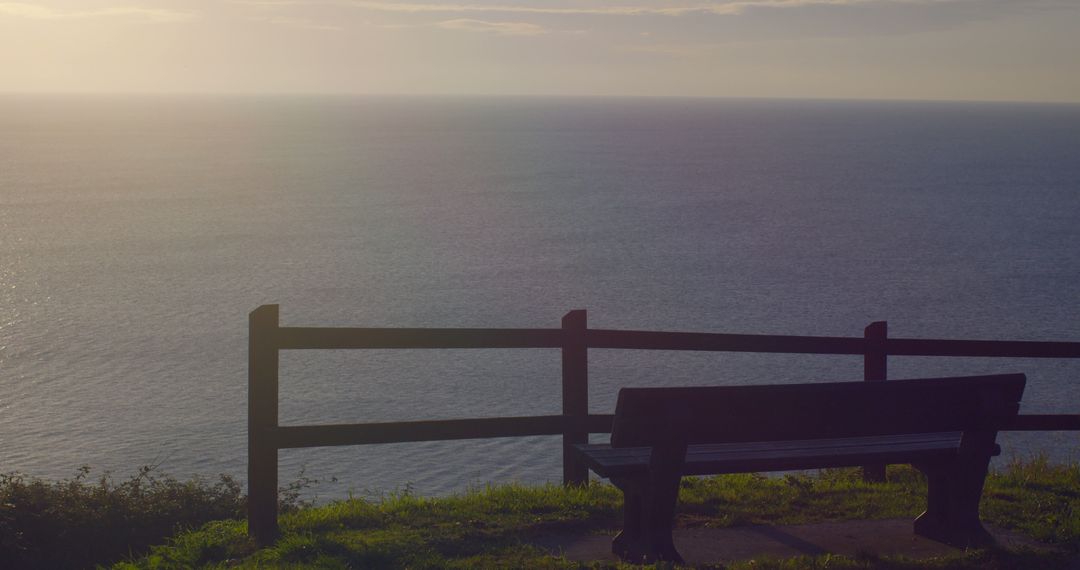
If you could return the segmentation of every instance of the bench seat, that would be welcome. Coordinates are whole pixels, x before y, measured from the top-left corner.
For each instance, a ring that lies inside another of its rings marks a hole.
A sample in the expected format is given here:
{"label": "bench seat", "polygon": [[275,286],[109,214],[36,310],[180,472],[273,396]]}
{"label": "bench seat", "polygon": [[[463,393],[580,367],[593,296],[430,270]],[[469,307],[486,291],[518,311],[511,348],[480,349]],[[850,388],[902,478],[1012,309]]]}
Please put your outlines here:
{"label": "bench seat", "polygon": [[627,562],[683,561],[671,538],[681,478],[688,475],[797,470],[894,463],[911,464],[927,476],[927,509],[912,523],[915,534],[961,547],[990,545],[993,539],[979,521],[979,504],[990,458],[1001,453],[995,441],[998,430],[1016,416],[1026,379],[1020,374],[866,382],[848,382],[737,386],[621,388],[612,422],[610,445],[584,444],[569,448],[589,467],[624,492],[623,529],[613,541],[612,550]]}
{"label": "bench seat", "polygon": [[[785,441],[776,441],[689,445],[681,475],[698,475],[748,472],[755,471],[778,471],[857,466],[867,463],[916,463],[925,461],[934,462],[955,457],[960,449],[963,432],[932,433]],[[648,471],[651,452],[650,447],[614,448],[609,444],[579,444],[575,446],[590,469],[605,478],[622,477]],[[1000,447],[996,447],[994,455],[1000,454]]]}

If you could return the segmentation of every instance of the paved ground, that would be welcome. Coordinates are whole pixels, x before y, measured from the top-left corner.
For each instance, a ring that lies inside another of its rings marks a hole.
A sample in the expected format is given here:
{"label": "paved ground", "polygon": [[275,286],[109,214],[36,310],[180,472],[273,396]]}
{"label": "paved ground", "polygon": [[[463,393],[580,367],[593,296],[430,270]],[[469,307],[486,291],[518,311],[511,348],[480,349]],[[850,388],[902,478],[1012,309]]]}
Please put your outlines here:
{"label": "paved ground", "polygon": [[[708,528],[677,529],[674,535],[676,546],[689,564],[702,564],[746,560],[764,556],[785,557],[831,553],[852,556],[859,554],[900,555],[918,559],[959,553],[958,549],[914,535],[910,518],[866,521],[850,521],[788,526],[757,526],[722,529]],[[611,536],[551,535],[537,543],[574,561],[616,560],[610,551]],[[1001,545],[1011,548],[1027,547],[1045,550],[1049,547],[1017,534],[988,527]]]}

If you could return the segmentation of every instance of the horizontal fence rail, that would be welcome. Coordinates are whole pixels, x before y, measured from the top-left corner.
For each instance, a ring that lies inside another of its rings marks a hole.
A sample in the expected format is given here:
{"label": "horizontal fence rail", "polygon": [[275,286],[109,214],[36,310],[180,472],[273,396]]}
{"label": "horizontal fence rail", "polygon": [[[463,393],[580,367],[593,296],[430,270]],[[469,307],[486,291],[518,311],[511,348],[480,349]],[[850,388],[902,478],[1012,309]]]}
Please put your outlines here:
{"label": "horizontal fence rail", "polygon": [[277,440],[279,448],[292,448],[432,441],[484,438],[560,435],[569,430],[582,430],[592,433],[610,433],[614,415],[591,415],[584,418],[561,415],[418,421],[331,425],[282,426],[272,430],[272,436]]}
{"label": "horizontal fence rail", "polygon": [[[574,443],[587,443],[589,433],[610,433],[614,415],[588,413],[588,349],[668,350],[863,356],[865,381],[886,381],[888,356],[918,356],[1020,358],[1080,358],[1080,342],[914,339],[888,338],[885,321],[870,323],[862,337],[839,337],[588,329],[585,310],[570,311],[563,319],[561,328],[537,329],[280,327],[278,305],[262,305],[249,315],[248,471],[248,531],[260,545],[270,544],[278,536],[277,515],[278,453],[279,449],[486,438],[561,435],[563,440],[563,479],[565,484],[582,484],[588,481],[588,469],[569,452]],[[539,349],[559,349],[562,356],[562,414],[537,416],[458,419],[330,425],[279,426],[278,421],[278,368],[280,350],[375,349]],[[1080,431],[1080,414],[1020,414],[1002,429],[1013,431]],[[863,474],[869,480],[884,480],[884,465],[866,465]]]}
{"label": "horizontal fence rail", "polygon": [[719,351],[736,352],[818,354],[863,355],[866,345],[864,339],[855,337],[831,337],[729,334],[670,332],[628,331],[589,329],[585,336],[589,348],[653,350]]}
{"label": "horizontal fence rail", "polygon": [[1080,430],[1080,415],[1070,414],[1038,415],[1031,414],[1029,415],[1017,415],[1004,429],[1007,431],[1069,431]]}
{"label": "horizontal fence rail", "polygon": [[1024,358],[1080,358],[1080,343],[1076,342],[997,341],[981,340],[890,339],[885,340],[885,349],[890,356],[939,356],[962,357],[1001,357]]}
{"label": "horizontal fence rail", "polygon": [[291,327],[278,329],[277,345],[279,349],[464,349],[561,348],[563,340],[562,330],[558,329],[404,329],[382,328],[313,328]]}

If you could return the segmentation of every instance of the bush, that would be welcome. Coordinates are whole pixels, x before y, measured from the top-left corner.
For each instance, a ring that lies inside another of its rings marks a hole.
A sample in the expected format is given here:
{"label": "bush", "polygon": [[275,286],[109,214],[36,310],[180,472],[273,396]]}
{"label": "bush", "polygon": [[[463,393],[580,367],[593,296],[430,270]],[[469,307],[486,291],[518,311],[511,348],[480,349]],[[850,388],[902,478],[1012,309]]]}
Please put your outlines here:
{"label": "bush", "polygon": [[243,518],[245,501],[240,484],[229,475],[222,475],[215,481],[198,477],[182,482],[170,476],[156,474],[154,466],[145,466],[128,479],[118,482],[107,471],[95,480],[90,478],[91,469],[84,465],[72,479],[50,482],[16,473],[0,474],[0,568],[83,568],[115,561],[145,552],[150,545],[160,543],[180,530],[191,529],[213,520]]}

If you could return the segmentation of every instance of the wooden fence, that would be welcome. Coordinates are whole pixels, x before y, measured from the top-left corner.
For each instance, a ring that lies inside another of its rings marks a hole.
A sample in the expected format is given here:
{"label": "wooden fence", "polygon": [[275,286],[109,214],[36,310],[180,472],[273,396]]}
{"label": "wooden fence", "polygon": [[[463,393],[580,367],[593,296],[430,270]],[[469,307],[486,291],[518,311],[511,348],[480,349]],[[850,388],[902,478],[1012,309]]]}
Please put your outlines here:
{"label": "wooden fence", "polygon": [[[865,381],[886,380],[888,356],[1018,357],[1029,358],[1080,358],[1080,342],[1053,342],[908,339],[888,338],[886,321],[875,322],[866,327],[862,337],[833,337],[638,331],[589,329],[585,310],[572,310],[563,317],[560,329],[337,328],[279,327],[279,305],[262,305],[249,315],[248,473],[248,532],[260,544],[268,544],[278,536],[277,517],[278,475],[278,450],[287,448],[547,435],[563,436],[563,483],[582,484],[588,481],[588,469],[568,452],[572,443],[586,443],[590,433],[610,433],[612,415],[588,413],[588,349],[682,350],[863,356]],[[279,382],[279,351],[311,349],[477,349],[560,348],[562,356],[562,414],[556,415],[334,425],[278,426]],[[1080,414],[1019,415],[1008,430],[1080,430]],[[884,478],[884,466],[865,466],[866,478],[877,480]]]}

